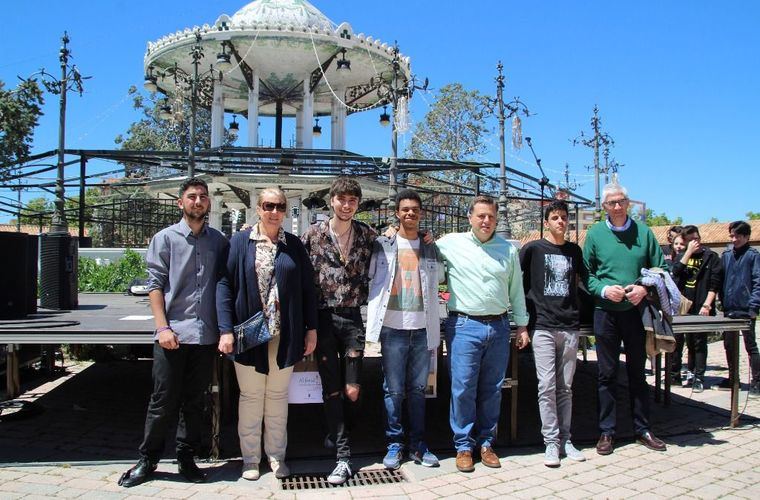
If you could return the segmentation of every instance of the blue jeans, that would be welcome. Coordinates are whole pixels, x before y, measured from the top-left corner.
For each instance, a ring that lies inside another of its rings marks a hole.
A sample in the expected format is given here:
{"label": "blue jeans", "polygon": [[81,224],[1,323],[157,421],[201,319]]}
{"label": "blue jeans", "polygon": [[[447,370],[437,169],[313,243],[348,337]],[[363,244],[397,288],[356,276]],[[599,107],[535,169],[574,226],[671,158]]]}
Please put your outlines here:
{"label": "blue jeans", "polygon": [[468,317],[451,315],[446,322],[446,334],[448,350],[448,360],[451,385],[450,424],[454,437],[454,444],[457,451],[471,451],[477,446],[490,447],[495,439],[500,409],[502,387],[509,357],[509,324],[506,315],[501,319],[483,322]]}
{"label": "blue jeans", "polygon": [[428,350],[426,329],[408,330],[400,330],[383,326],[380,333],[382,365],[384,376],[384,403],[386,415],[386,438],[388,443],[404,443],[404,432],[402,424],[402,406],[405,395],[407,400],[407,409],[409,417],[409,447],[416,452],[424,442],[425,400],[424,391],[427,383],[430,361],[430,354]]}

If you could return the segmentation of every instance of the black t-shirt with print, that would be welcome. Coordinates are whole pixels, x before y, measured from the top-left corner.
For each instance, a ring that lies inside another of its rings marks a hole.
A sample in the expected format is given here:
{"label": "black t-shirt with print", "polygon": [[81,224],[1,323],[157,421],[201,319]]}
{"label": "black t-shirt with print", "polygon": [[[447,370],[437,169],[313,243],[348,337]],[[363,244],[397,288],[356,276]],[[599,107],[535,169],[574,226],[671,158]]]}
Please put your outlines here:
{"label": "black t-shirt with print", "polygon": [[529,329],[578,329],[580,324],[578,298],[578,276],[583,277],[585,273],[581,248],[576,243],[568,242],[558,246],[543,238],[526,244],[520,251],[520,261],[523,274],[523,281],[526,297],[526,303],[530,317]]}

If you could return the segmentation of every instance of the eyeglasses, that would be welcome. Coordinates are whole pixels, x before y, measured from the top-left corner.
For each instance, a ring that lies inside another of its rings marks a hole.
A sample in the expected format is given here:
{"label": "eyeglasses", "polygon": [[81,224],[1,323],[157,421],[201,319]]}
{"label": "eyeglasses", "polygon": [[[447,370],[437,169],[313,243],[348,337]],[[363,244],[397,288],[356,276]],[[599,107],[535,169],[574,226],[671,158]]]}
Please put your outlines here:
{"label": "eyeglasses", "polygon": [[287,203],[282,203],[264,202],[260,205],[262,209],[267,212],[273,212],[276,210],[283,213],[287,211]]}
{"label": "eyeglasses", "polygon": [[621,198],[623,199],[612,200],[606,201],[604,204],[610,207],[613,207],[617,205],[621,206],[621,207],[627,204],[629,200],[628,198]]}

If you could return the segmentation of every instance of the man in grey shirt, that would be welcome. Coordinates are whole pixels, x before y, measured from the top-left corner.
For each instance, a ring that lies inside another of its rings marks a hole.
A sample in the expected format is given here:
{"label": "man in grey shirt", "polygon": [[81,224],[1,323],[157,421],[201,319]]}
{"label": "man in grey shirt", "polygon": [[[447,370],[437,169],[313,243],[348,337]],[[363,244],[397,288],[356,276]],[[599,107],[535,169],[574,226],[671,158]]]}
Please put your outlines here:
{"label": "man in grey shirt", "polygon": [[193,458],[200,444],[202,431],[203,394],[210,383],[214,356],[217,349],[224,353],[231,353],[233,343],[232,334],[219,336],[215,304],[215,290],[223,255],[227,250],[229,243],[222,233],[205,225],[205,218],[210,208],[207,185],[202,179],[192,178],[184,181],[180,187],[178,205],[184,215],[179,222],[157,233],[150,242],[146,258],[149,276],[148,286],[150,303],[156,325],[153,355],[153,372],[154,387],[147,411],[143,443],[139,446],[140,458],[138,463],[121,477],[119,484],[125,487],[135,486],[148,480],[156,468],[164,449],[166,432],[181,409],[176,436],[176,450],[179,473],[190,482],[203,482],[206,476],[196,465]]}

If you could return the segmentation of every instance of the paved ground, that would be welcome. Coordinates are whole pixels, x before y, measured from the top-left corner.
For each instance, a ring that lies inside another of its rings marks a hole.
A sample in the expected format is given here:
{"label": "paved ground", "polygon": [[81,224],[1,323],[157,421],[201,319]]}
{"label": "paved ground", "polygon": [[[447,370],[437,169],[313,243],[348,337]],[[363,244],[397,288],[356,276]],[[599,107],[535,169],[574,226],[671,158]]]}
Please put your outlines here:
{"label": "paved ground", "polygon": [[[730,393],[712,390],[692,395],[690,389],[676,387],[671,407],[652,403],[654,429],[669,445],[665,453],[652,452],[633,442],[625,431],[612,456],[600,457],[593,450],[594,388],[590,374],[595,370],[592,351],[588,365],[580,367],[575,390],[575,426],[584,438],[577,440],[589,459],[582,464],[564,460],[560,468],[548,469],[543,464],[535,414],[535,386],[521,377],[521,436],[516,445],[496,448],[504,459],[502,469],[489,469],[477,464],[474,474],[457,473],[450,449],[437,449],[442,459],[441,468],[427,469],[407,463],[401,469],[407,480],[402,484],[313,490],[294,492],[284,491],[269,472],[255,483],[239,479],[240,461],[233,454],[229,460],[201,465],[209,471],[210,481],[202,485],[190,485],[180,481],[171,459],[160,463],[156,480],[128,490],[116,485],[119,475],[133,463],[135,440],[139,440],[140,428],[134,424],[144,418],[144,392],[124,393],[106,374],[118,368],[80,365],[70,367],[68,375],[25,392],[24,399],[37,400],[46,407],[43,415],[15,422],[0,423],[0,498],[80,497],[85,498],[300,498],[319,497],[356,498],[389,497],[423,499],[443,497],[478,498],[507,497],[611,498],[654,497],[715,498],[719,497],[760,498],[760,399],[748,399],[745,390],[741,393],[740,410],[743,414],[738,429],[726,428]],[[723,349],[719,343],[710,345],[708,382],[717,382],[725,374]],[[333,462],[326,458],[318,460],[294,459],[289,462],[294,473],[329,472]],[[356,464],[365,469],[380,469],[378,447],[369,443],[366,448],[375,450],[356,457]],[[90,415],[99,403],[110,407],[107,420]],[[323,434],[319,424],[300,422],[300,427],[311,429],[317,443]],[[72,398],[73,392],[84,390],[76,385],[78,378],[90,390],[88,398]],[[621,428],[628,420],[624,389],[621,393]],[[742,351],[742,381],[748,378],[745,357]],[[142,371],[132,384],[143,385],[146,376]],[[114,377],[131,377],[117,372]]]}

